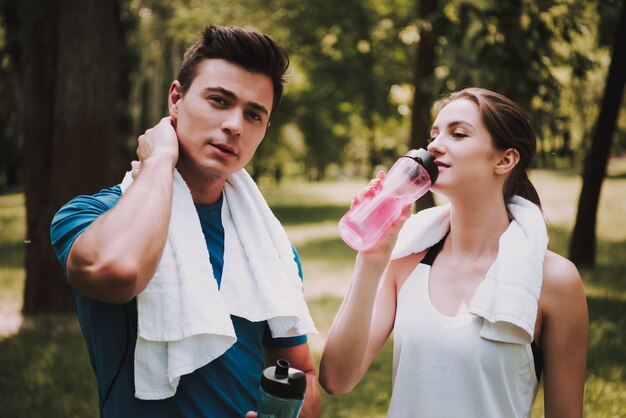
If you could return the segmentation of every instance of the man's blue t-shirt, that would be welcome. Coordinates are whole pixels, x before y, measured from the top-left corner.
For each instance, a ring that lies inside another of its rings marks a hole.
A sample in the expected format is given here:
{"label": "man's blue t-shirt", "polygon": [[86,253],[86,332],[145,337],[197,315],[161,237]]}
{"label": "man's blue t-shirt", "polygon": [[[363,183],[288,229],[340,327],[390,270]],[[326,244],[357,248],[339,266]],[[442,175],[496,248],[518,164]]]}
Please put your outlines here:
{"label": "man's blue t-shirt", "polygon": [[[273,348],[291,347],[307,342],[307,336],[287,338],[272,338],[266,321],[253,322],[231,315],[238,341],[222,356],[192,373],[181,377],[175,396],[164,400],[148,401],[140,400],[134,397],[134,352],[137,336],[137,315],[136,298],[125,304],[104,303],[87,297],[70,287],[76,303],[78,317],[98,383],[101,416],[108,418],[159,418],[182,417],[186,418],[231,417],[243,417],[247,411],[255,410],[260,378],[264,365],[264,347]],[[51,227],[51,239],[59,261],[65,267],[68,254],[75,239],[96,219],[116,204],[122,194],[119,185],[102,191],[92,196],[79,196],[64,206],[54,217]],[[223,268],[224,232],[221,220],[221,200],[216,204],[196,205],[209,252],[214,275],[219,286]],[[302,278],[300,261],[294,248],[294,257]]]}

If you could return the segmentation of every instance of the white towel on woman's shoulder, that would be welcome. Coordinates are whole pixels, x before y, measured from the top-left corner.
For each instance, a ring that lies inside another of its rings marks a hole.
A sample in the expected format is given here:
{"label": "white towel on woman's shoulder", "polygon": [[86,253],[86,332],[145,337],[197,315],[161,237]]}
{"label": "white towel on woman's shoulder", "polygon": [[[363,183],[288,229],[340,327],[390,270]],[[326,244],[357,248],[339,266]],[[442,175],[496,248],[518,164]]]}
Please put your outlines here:
{"label": "white towel on woman's shoulder", "polygon": [[[508,207],[513,219],[507,229],[500,238],[497,258],[476,291],[469,307],[469,312],[484,318],[481,334],[482,338],[511,343],[529,343],[533,340],[539,300],[543,278],[543,265],[548,243],[548,239],[544,217],[540,209],[534,203],[515,195]],[[392,254],[392,260],[426,250],[441,240],[449,230],[450,204],[424,210],[410,217],[402,227]]]}
{"label": "white towel on woman's shoulder", "polygon": [[[246,171],[242,169],[228,178],[224,188],[222,215],[225,236],[224,265],[220,290],[214,277],[204,236],[191,194],[181,175],[175,170],[173,189],[172,210],[165,249],[155,274],[147,286],[137,297],[138,327],[135,355],[135,396],[140,399],[151,400],[168,398],[175,394],[180,377],[204,366],[220,356],[237,341],[230,315],[235,315],[254,322],[267,320],[273,337],[287,337],[317,332],[305,302],[302,286],[290,241],[255,184]],[[121,185],[124,194],[132,184],[132,176],[128,172]]]}

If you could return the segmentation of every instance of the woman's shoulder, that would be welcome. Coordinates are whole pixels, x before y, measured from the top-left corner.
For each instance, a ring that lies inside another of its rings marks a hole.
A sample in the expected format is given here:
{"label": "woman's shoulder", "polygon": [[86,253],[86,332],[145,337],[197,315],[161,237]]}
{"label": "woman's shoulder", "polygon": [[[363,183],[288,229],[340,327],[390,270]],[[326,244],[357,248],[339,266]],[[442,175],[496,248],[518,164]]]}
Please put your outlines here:
{"label": "woman's shoulder", "polygon": [[582,280],[576,265],[566,258],[549,250],[544,259],[542,292],[542,297],[549,301],[551,305],[554,304],[558,305],[570,303],[575,300],[580,299],[581,295],[584,299],[584,290]]}
{"label": "woman's shoulder", "polygon": [[575,264],[568,259],[552,251],[547,251],[544,261],[544,266],[543,270],[544,274],[544,281],[547,280],[553,285],[558,286],[566,286],[580,283],[581,279],[579,272]]}
{"label": "woman's shoulder", "polygon": [[397,259],[392,260],[389,264],[389,272],[394,280],[396,289],[399,290],[402,286],[402,285],[419,264],[424,258],[428,251],[429,250],[425,250],[418,253],[413,253]]}

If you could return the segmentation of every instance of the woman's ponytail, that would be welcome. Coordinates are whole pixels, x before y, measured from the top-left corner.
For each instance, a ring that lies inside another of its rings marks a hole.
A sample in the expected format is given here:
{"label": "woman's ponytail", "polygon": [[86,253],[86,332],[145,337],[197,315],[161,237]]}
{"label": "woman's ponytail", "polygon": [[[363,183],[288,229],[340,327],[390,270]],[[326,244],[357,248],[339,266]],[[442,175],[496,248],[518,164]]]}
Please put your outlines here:
{"label": "woman's ponytail", "polygon": [[518,172],[513,172],[509,177],[504,187],[504,194],[505,202],[509,203],[514,196],[517,195],[528,200],[537,205],[541,210],[541,202],[537,190],[530,180],[526,172],[524,171],[520,171]]}

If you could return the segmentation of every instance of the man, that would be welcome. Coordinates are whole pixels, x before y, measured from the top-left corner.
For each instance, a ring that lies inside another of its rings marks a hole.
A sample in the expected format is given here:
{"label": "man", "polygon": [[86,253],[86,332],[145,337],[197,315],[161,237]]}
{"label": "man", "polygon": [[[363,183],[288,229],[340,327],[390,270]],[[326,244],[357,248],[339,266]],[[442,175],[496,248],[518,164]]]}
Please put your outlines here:
{"label": "man", "polygon": [[[271,116],[280,102],[288,59],[285,51],[266,35],[234,27],[208,26],[197,43],[186,52],[178,77],[171,85],[168,96],[169,115],[139,138],[138,150],[139,162],[133,162],[133,185],[123,192],[119,185],[91,196],[81,196],[71,201],[58,212],[51,226],[51,236],[57,256],[65,268],[76,303],[78,315],[97,379],[102,417],[252,417],[256,408],[261,370],[281,357],[307,374],[307,390],[301,417],[319,416],[319,395],[315,366],[304,335],[276,339],[270,335],[268,321],[255,322],[236,316],[231,317],[237,340],[229,349],[213,361],[181,377],[173,396],[155,400],[137,399],[134,356],[137,343],[138,297],[150,283],[161,261],[168,238],[176,170],[184,179],[198,214],[215,279],[219,287],[224,266],[224,227],[222,223],[223,194],[229,178],[240,171],[250,160],[264,137]],[[293,250],[294,259],[301,276],[298,254]]]}

